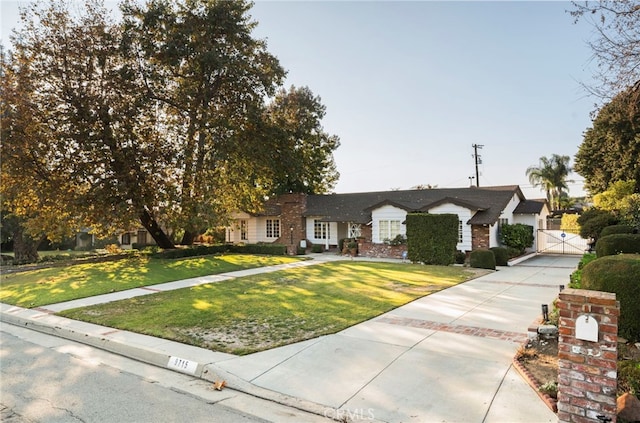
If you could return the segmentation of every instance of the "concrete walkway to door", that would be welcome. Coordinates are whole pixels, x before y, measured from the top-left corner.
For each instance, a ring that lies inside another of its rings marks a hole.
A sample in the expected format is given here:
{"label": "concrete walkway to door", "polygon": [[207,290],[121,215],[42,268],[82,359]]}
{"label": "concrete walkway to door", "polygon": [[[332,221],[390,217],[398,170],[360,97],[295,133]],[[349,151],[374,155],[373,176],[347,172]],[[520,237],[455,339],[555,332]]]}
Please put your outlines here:
{"label": "concrete walkway to door", "polygon": [[517,349],[527,338],[526,332],[529,325],[540,314],[541,304],[550,304],[558,294],[560,284],[566,284],[580,257],[564,256],[537,256],[513,267],[502,267],[496,272],[425,297],[371,320],[352,327],[337,334],[217,363],[222,368],[258,386],[327,406],[334,417],[353,416],[363,419],[367,417],[386,422],[544,422],[558,421],[556,417],[512,367],[512,359]]}

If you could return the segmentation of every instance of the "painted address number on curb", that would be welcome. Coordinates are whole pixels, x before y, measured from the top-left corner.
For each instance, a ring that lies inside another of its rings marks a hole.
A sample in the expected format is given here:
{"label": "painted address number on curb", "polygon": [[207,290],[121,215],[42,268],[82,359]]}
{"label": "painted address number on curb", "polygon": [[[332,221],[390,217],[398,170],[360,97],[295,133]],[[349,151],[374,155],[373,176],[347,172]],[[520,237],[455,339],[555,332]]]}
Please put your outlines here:
{"label": "painted address number on curb", "polygon": [[171,356],[167,365],[167,367],[173,369],[186,373],[194,375],[197,369],[198,363],[190,360],[179,358],[180,357]]}

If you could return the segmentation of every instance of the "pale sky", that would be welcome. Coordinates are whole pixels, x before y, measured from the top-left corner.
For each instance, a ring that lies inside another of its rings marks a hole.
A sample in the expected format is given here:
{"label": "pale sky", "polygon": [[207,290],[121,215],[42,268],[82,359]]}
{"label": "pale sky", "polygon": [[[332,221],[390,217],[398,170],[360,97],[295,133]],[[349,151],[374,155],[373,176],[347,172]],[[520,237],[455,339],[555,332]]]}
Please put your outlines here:
{"label": "pale sky", "polygon": [[[537,165],[540,157],[555,154],[569,155],[572,159],[582,141],[582,134],[591,124],[590,114],[597,99],[588,96],[579,83],[590,83],[592,73],[591,52],[586,43],[593,36],[591,27],[583,22],[576,24],[566,10],[572,6],[564,1],[433,2],[429,1],[256,1],[250,14],[259,24],[253,35],[267,40],[269,50],[289,72],[285,85],[308,86],[328,109],[323,124],[325,130],[340,137],[341,145],[334,155],[341,176],[335,190],[339,193],[404,189],[429,184],[443,188],[468,186],[475,173],[472,144],[483,144],[480,186],[519,184],[528,199],[545,197],[540,189],[531,187],[525,173],[528,166]],[[17,5],[25,2],[0,0],[2,42],[6,47],[10,30],[17,23]],[[570,195],[583,195],[581,177],[573,172]]]}

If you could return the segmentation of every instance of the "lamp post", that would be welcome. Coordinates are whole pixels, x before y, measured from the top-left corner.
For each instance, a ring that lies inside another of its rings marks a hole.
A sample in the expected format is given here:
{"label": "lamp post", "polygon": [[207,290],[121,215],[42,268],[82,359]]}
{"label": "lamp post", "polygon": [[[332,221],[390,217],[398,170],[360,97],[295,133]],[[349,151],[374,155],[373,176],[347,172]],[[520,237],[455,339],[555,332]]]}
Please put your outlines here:
{"label": "lamp post", "polygon": [[290,225],[290,244],[293,245],[293,229],[294,231],[293,225]]}

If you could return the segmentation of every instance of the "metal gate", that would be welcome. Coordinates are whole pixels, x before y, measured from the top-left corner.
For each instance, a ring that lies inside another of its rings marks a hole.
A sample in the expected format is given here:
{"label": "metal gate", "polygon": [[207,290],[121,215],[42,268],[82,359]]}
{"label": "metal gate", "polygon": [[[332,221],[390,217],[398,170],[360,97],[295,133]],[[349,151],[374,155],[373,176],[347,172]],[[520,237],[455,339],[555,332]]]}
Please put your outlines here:
{"label": "metal gate", "polygon": [[580,237],[578,234],[570,233],[559,230],[543,230],[541,229],[537,231],[537,253],[545,253],[581,255],[589,249],[588,240]]}

